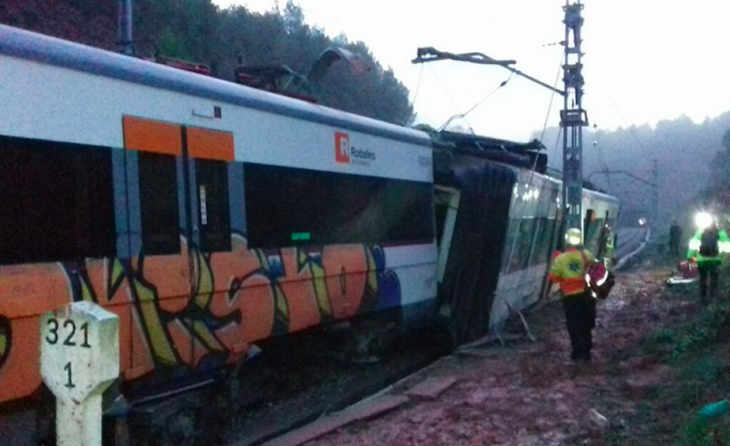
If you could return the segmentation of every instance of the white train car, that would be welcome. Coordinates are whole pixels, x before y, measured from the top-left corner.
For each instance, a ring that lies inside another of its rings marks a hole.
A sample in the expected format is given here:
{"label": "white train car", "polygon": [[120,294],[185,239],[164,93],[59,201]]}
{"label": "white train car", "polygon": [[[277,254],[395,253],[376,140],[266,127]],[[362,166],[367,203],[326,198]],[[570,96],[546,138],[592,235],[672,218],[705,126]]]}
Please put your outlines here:
{"label": "white train car", "polygon": [[424,133],[160,65],[0,25],[0,395],[0,406],[39,395],[39,315],[74,301],[91,300],[120,316],[121,374],[129,387],[162,391],[185,376],[197,377],[242,359],[255,341],[336,321],[392,310],[406,318],[432,315],[436,296],[436,249],[433,224],[433,181],[431,140]]}

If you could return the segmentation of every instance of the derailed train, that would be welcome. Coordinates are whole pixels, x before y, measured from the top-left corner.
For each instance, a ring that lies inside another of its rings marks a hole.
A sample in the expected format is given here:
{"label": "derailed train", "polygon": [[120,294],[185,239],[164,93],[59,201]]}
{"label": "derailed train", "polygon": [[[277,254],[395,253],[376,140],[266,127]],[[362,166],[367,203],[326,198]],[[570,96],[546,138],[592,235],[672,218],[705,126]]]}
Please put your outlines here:
{"label": "derailed train", "polygon": [[[560,181],[543,175],[546,159],[537,146],[445,132],[432,135],[195,74],[0,25],[0,367],[0,438],[9,438],[13,428],[40,422],[36,409],[42,387],[39,371],[39,315],[74,301],[93,301],[119,316],[122,391],[129,399],[144,396],[134,389],[170,389],[242,360],[258,340],[376,314],[396,314],[405,327],[442,317],[448,321],[458,343],[473,339],[502,324],[511,311],[534,303],[544,294],[547,267],[561,235]],[[584,197],[586,244],[595,252],[603,252],[605,229],[615,224],[619,202],[602,193],[586,191]]]}

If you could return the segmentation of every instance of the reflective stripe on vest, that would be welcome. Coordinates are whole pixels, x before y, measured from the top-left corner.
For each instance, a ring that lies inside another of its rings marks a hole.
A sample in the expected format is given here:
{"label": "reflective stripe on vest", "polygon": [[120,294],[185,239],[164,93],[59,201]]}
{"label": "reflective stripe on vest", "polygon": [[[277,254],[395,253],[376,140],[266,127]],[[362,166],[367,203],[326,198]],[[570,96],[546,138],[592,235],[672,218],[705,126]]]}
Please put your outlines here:
{"label": "reflective stripe on vest", "polygon": [[560,282],[560,286],[563,296],[569,296],[579,294],[584,292],[585,288],[585,282],[583,277],[578,278],[568,278],[564,279]]}

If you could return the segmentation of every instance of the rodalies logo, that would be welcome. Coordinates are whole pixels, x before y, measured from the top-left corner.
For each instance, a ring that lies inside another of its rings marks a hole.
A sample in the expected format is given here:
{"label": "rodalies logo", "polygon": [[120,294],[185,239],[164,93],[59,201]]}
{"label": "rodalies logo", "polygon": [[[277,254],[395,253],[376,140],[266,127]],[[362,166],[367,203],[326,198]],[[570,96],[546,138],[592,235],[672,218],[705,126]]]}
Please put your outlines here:
{"label": "rodalies logo", "polygon": [[337,132],[335,134],[335,159],[337,163],[350,164],[369,166],[371,161],[375,161],[376,157],[376,154],[366,149],[361,149],[351,146],[349,136],[347,133]]}
{"label": "rodalies logo", "polygon": [[350,164],[350,148],[349,135],[345,133],[335,132],[335,159],[337,163],[341,163]]}

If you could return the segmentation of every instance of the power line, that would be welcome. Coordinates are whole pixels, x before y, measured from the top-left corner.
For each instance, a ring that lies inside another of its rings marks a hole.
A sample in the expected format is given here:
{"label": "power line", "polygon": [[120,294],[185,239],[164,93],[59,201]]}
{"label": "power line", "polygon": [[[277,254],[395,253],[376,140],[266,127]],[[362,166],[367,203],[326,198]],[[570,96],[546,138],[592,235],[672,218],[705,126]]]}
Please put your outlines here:
{"label": "power line", "polygon": [[[555,89],[553,89],[552,92],[544,124],[540,140],[542,141],[544,138],[548,123],[549,117],[553,102],[555,94]],[[562,70],[562,55],[560,62],[558,65],[558,69],[555,80],[554,85],[556,87],[559,81],[559,77]]]}
{"label": "power line", "polygon": [[419,75],[417,86],[413,99],[411,103],[411,107],[415,109],[416,100],[417,100],[421,85],[422,78],[423,76],[424,66],[422,65],[420,70]]}
{"label": "power line", "polygon": [[[458,115],[462,114],[460,109],[456,102],[451,95],[449,91],[438,75],[433,68],[429,66],[429,68],[439,84],[442,88],[454,107]],[[471,127],[466,119],[463,120],[471,129]]]}
{"label": "power line", "polygon": [[629,131],[632,135],[640,147],[644,150],[646,149],[636,133],[633,127],[629,124],[621,111],[611,96],[607,91],[607,95],[613,106],[619,115]]}
{"label": "power line", "polygon": [[464,113],[451,116],[438,130],[442,130],[446,128],[451,121],[457,118],[464,118],[479,106],[485,102],[500,89],[506,85],[513,76],[511,73],[508,78],[502,82],[488,94],[476,103]]}

